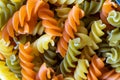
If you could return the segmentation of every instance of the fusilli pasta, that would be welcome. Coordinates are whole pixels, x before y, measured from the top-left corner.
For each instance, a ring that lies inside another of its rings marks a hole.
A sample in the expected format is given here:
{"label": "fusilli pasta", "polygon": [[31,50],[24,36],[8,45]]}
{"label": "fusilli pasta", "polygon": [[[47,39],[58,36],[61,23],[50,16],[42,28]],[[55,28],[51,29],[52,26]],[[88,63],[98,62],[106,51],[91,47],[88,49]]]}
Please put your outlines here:
{"label": "fusilli pasta", "polygon": [[64,36],[60,38],[59,42],[58,40],[57,49],[57,53],[58,51],[61,55],[62,56],[64,57],[68,47],[68,44],[69,40],[74,38],[74,32],[77,32],[77,26],[80,25],[79,19],[81,19],[84,15],[84,14],[83,10],[78,7],[78,5],[74,6],[73,7],[69,13],[68,16],[68,18],[65,22],[65,27],[63,31],[63,34]]}
{"label": "fusilli pasta", "polygon": [[120,9],[120,5],[114,0],[0,0],[0,80],[120,80],[120,27],[120,21],[119,17]]}
{"label": "fusilli pasta", "polygon": [[78,58],[76,56],[80,55],[82,53],[77,49],[79,49],[78,46],[79,48],[80,38],[75,38],[77,39],[71,40],[69,41],[69,45],[67,53],[64,59],[63,60],[60,65],[60,69],[63,75],[66,76],[71,75],[69,74],[73,72],[71,68],[75,68],[76,66],[76,64],[72,64],[78,61]]}
{"label": "fusilli pasta", "polygon": [[20,64],[22,68],[21,72],[22,76],[22,80],[29,80],[27,79],[32,80],[36,79],[35,78],[35,74],[36,74],[34,70],[33,72],[34,64],[30,62],[32,61],[34,57],[30,55],[32,51],[32,47],[31,49],[30,44],[29,42],[24,45],[22,44],[19,44],[19,52]]}
{"label": "fusilli pasta", "polygon": [[89,71],[87,75],[87,79],[90,80],[98,80],[98,76],[99,78],[102,74],[100,70],[101,69],[104,67],[104,62],[96,55],[94,55],[91,61],[90,68],[89,66]]}
{"label": "fusilli pasta", "polygon": [[115,10],[113,9],[117,8],[117,4],[114,2],[111,1],[113,0],[106,0],[103,4],[102,9],[100,13],[100,17],[103,23],[105,23],[107,25],[106,29],[109,30],[113,29],[113,27],[107,22],[107,18],[110,11]]}
{"label": "fusilli pasta", "polygon": [[7,67],[8,66],[13,73],[15,73],[19,78],[23,77],[21,75],[21,67],[19,63],[19,59],[14,55],[11,55],[9,59],[8,57],[6,60]]}
{"label": "fusilli pasta", "polygon": [[[3,29],[2,30],[2,37],[5,41],[9,41],[9,38],[12,37],[12,39],[15,35],[15,31],[16,32],[20,34],[24,34],[28,33],[26,34],[31,34],[37,22],[37,18],[36,15],[32,15],[33,8],[35,10],[34,13],[34,14],[38,11],[38,7],[43,6],[45,4],[43,0],[39,1],[37,0],[31,1],[33,0],[28,0],[26,5],[23,5],[18,12],[17,10],[12,17],[12,18],[9,19],[7,23],[8,24],[5,24]],[[32,6],[31,4],[32,2]],[[39,4],[36,4],[37,3]]]}
{"label": "fusilli pasta", "polygon": [[113,10],[109,12],[107,19],[108,23],[115,27],[120,27],[120,21],[119,16],[120,18],[120,12]]}
{"label": "fusilli pasta", "polygon": [[99,43],[103,41],[102,40],[100,37],[104,35],[104,32],[102,31],[106,26],[107,25],[103,24],[101,20],[97,20],[99,21],[94,21],[92,25],[91,26],[91,31],[89,35],[91,38],[92,39],[93,39],[95,43]]}
{"label": "fusilli pasta", "polygon": [[120,64],[119,66],[120,60],[120,48],[111,48],[111,52],[108,52],[103,55],[108,59],[106,59],[106,63],[111,64],[112,67],[116,69],[115,70],[116,72],[120,72]]}
{"label": "fusilli pasta", "polygon": [[46,6],[41,7],[38,12],[38,15],[41,20],[42,18],[42,24],[45,28],[45,32],[49,35],[54,36],[62,36],[61,31],[63,30],[61,28],[57,26],[57,22],[58,23],[56,19],[54,18],[54,14],[49,8],[49,4],[46,8]]}

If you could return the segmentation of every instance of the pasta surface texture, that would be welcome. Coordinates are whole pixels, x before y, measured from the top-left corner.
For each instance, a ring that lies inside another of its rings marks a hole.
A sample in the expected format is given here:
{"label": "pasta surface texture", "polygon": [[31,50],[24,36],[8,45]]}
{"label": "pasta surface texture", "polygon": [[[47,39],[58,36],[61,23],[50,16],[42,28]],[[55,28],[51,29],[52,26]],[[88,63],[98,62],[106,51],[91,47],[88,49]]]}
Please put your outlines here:
{"label": "pasta surface texture", "polygon": [[0,80],[120,80],[120,6],[117,0],[0,0]]}
{"label": "pasta surface texture", "polygon": [[9,69],[5,64],[5,63],[6,62],[0,61],[0,79],[3,80],[19,80],[19,78],[17,78],[17,76],[13,73],[9,71]]}

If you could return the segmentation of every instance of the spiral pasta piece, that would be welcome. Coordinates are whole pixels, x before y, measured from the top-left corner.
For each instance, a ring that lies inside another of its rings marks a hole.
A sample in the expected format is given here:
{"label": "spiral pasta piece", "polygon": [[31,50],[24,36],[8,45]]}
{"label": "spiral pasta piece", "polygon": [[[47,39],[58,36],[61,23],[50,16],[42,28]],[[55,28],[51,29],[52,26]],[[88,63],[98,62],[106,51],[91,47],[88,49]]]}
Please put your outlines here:
{"label": "spiral pasta piece", "polygon": [[84,59],[88,59],[86,60],[91,61],[92,56],[97,53],[89,46],[86,46],[86,48],[85,46],[81,52],[81,54],[80,58]]}
{"label": "spiral pasta piece", "polygon": [[1,39],[0,40],[0,52],[5,58],[9,58],[12,54],[16,54],[16,50],[14,50],[14,46],[9,43],[10,42],[5,42],[5,40]]}
{"label": "spiral pasta piece", "polygon": [[54,13],[49,9],[49,5],[46,7],[44,7],[44,6],[39,9],[38,14],[39,18],[42,19],[42,24],[45,28],[45,32],[49,35],[54,36],[62,36],[61,31],[63,30],[61,28],[57,26],[58,22],[57,21],[54,17]]}
{"label": "spiral pasta piece", "polygon": [[[71,73],[72,75],[72,71],[73,72],[71,68],[75,68],[76,66],[76,64],[72,64],[78,61],[78,58],[76,56],[80,55],[82,53],[77,49],[79,48],[77,48],[80,42],[80,39],[78,38],[74,39],[69,41],[69,45],[67,53],[60,65],[60,69],[62,74],[65,76],[71,75],[69,74]],[[76,40],[76,41],[75,42],[75,40]]]}
{"label": "spiral pasta piece", "polygon": [[5,23],[4,27],[1,32],[2,32],[2,37],[5,41],[9,41],[10,36],[11,37],[14,38],[15,34],[15,32],[19,34],[32,34],[32,32],[37,22],[37,15],[36,15],[38,11],[38,8],[44,5],[46,3],[42,0],[38,1],[40,0],[33,0],[35,1],[31,0],[28,0],[25,6],[24,4],[19,10],[20,11],[16,11],[12,17],[13,18],[10,18],[6,24]]}
{"label": "spiral pasta piece", "polygon": [[6,66],[4,61],[0,61],[0,79],[3,80],[19,80],[19,79],[14,73],[10,72],[8,67]]}
{"label": "spiral pasta piece", "polygon": [[98,80],[98,76],[99,78],[102,74],[100,70],[101,69],[104,67],[104,62],[96,55],[94,55],[91,61],[91,62],[87,76],[88,80]]}
{"label": "spiral pasta piece", "polygon": [[40,68],[38,72],[35,80],[47,80],[52,78],[51,73],[53,73],[55,72],[51,69],[53,68],[47,68],[45,63],[43,63]]}
{"label": "spiral pasta piece", "polygon": [[20,78],[22,77],[21,74],[21,68],[19,63],[19,59],[14,55],[11,55],[9,59],[8,57],[6,60],[6,63],[10,70],[14,73]]}
{"label": "spiral pasta piece", "polygon": [[33,60],[33,56],[30,55],[32,51],[32,47],[31,49],[30,44],[29,42],[24,45],[22,44],[19,44],[19,52],[20,64],[22,68],[21,72],[22,76],[22,80],[29,80],[27,79],[31,80],[35,80],[35,74],[37,74],[33,71],[34,65],[34,64],[30,62]]}
{"label": "spiral pasta piece", "polygon": [[52,46],[54,46],[54,42],[52,38],[53,37],[47,34],[45,34],[43,35],[34,42],[33,41],[32,48],[33,46],[33,51],[35,55],[39,55],[39,51],[40,53],[44,53],[44,50],[48,50],[49,46],[48,47],[49,42]]}
{"label": "spiral pasta piece", "polygon": [[94,39],[92,40],[96,43],[98,43],[102,42],[102,39],[100,37],[104,35],[104,32],[102,30],[106,28],[106,25],[101,22],[103,21],[99,20],[98,21],[94,21],[92,25],[91,26],[91,30],[89,35],[91,39]]}
{"label": "spiral pasta piece", "polygon": [[107,19],[108,23],[115,27],[120,27],[120,21],[119,16],[120,18],[120,12],[113,10],[109,12]]}
{"label": "spiral pasta piece", "polygon": [[74,33],[77,32],[77,26],[81,25],[80,24],[79,19],[81,19],[84,15],[84,14],[83,10],[78,7],[78,5],[77,5],[73,6],[73,7],[69,13],[68,16],[68,18],[65,22],[65,27],[63,31],[63,35],[65,36],[62,36],[58,42],[57,47],[57,53],[58,51],[61,55],[62,56],[64,57],[68,47],[68,44],[69,40],[74,38],[74,36],[75,38]]}
{"label": "spiral pasta piece", "polygon": [[85,15],[95,14],[96,13],[100,11],[104,2],[104,0],[100,0],[100,2],[94,1],[89,1],[91,2],[85,1],[81,4],[82,9],[85,11]]}
{"label": "spiral pasta piece", "polygon": [[56,3],[60,5],[67,4],[65,5],[76,4],[80,4],[85,0],[48,0],[51,4],[55,4]]}
{"label": "spiral pasta piece", "polygon": [[78,64],[75,70],[74,75],[75,80],[86,80],[87,78],[87,76],[85,74],[89,73],[88,72],[87,68],[89,67],[89,62],[85,59],[79,59],[78,62]]}
{"label": "spiral pasta piece", "polygon": [[112,46],[118,46],[119,45],[120,35],[119,37],[120,33],[120,32],[119,28],[116,28],[114,29],[110,32],[109,33],[108,37],[109,45]]}
{"label": "spiral pasta piece", "polygon": [[13,14],[13,13],[19,9],[22,4],[23,4],[24,0],[21,0],[16,2],[12,0],[9,1],[9,0],[4,1],[6,0],[0,0],[0,5],[1,3],[0,8],[0,30],[8,20]]}
{"label": "spiral pasta piece", "polygon": [[111,64],[112,67],[115,68],[115,71],[120,73],[120,64],[119,66],[120,60],[120,48],[111,48],[111,52],[108,52],[104,54],[104,57],[106,57],[106,63]]}
{"label": "spiral pasta piece", "polygon": [[107,22],[107,18],[110,11],[115,10],[113,9],[117,8],[117,4],[113,2],[111,1],[113,0],[106,0],[103,4],[102,9],[100,13],[100,17],[103,23],[105,23],[107,25],[106,29],[109,30],[113,29],[113,27]]}
{"label": "spiral pasta piece", "polygon": [[101,77],[102,80],[119,80],[120,78],[120,73],[116,73],[114,69],[112,70],[111,70],[107,72],[103,73],[103,75]]}

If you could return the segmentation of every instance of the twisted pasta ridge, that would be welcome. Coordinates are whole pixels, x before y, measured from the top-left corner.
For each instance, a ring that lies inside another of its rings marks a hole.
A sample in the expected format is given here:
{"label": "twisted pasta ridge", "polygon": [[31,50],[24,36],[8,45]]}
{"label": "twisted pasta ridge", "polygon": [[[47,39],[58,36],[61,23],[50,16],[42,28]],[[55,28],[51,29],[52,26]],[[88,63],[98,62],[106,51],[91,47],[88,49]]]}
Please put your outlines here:
{"label": "twisted pasta ridge", "polygon": [[43,27],[41,21],[39,21],[35,27],[32,33],[33,36],[37,35],[35,34],[42,35],[44,31],[44,25]]}
{"label": "twisted pasta ridge", "polygon": [[22,77],[21,74],[21,68],[19,63],[19,59],[14,55],[11,55],[9,59],[8,57],[6,60],[6,63],[10,70],[14,73],[20,78]]}
{"label": "twisted pasta ridge", "polygon": [[116,73],[117,72],[120,72],[120,64],[119,66],[120,60],[120,48],[111,48],[111,52],[109,52],[104,55],[106,58],[106,63],[111,64],[112,67],[115,68]]}
{"label": "twisted pasta ridge", "polygon": [[112,27],[108,22],[107,19],[109,12],[115,9],[116,7],[117,9],[117,4],[113,2],[111,1],[113,0],[107,0],[103,3],[102,8],[102,9],[100,13],[100,17],[103,23],[105,23],[107,25],[106,30],[110,30],[113,29],[113,25]]}
{"label": "twisted pasta ridge", "polygon": [[13,14],[13,13],[19,9],[22,4],[23,4],[24,0],[21,0],[16,2],[12,0],[11,1],[9,0],[4,1],[6,0],[0,0],[0,5],[1,3],[0,8],[0,12],[1,10],[0,15],[0,30],[3,26]]}
{"label": "twisted pasta ridge", "polygon": [[104,62],[96,55],[94,55],[91,61],[91,62],[87,76],[87,79],[90,80],[98,80],[98,76],[99,78],[102,74],[100,70],[101,69],[104,67]]}
{"label": "twisted pasta ridge", "polygon": [[87,68],[89,67],[89,63],[88,60],[84,59],[79,59],[78,62],[77,66],[75,70],[74,75],[75,80],[86,80],[87,78],[87,76],[85,74],[89,73],[88,72]]}
{"label": "twisted pasta ridge", "polygon": [[15,74],[9,71],[9,69],[6,65],[5,67],[5,62],[4,61],[0,61],[0,79],[3,80],[19,80],[19,78],[17,78]]}
{"label": "twisted pasta ridge", "polygon": [[29,42],[24,45],[22,44],[19,44],[19,52],[20,64],[22,68],[21,72],[22,76],[22,80],[34,80],[35,78],[35,72],[33,71],[34,65],[34,64],[30,62],[33,60],[33,56],[30,55],[32,51],[32,47],[31,49],[30,44]]}
{"label": "twisted pasta ridge", "polygon": [[52,38],[53,37],[47,34],[45,34],[43,35],[34,42],[33,43],[32,45],[34,54],[37,55],[39,55],[39,51],[40,53],[44,53],[44,50],[48,50],[49,46],[48,47],[49,42],[53,47],[55,43],[54,42]]}
{"label": "twisted pasta ridge", "polygon": [[96,43],[98,43],[102,42],[102,39],[100,37],[104,35],[104,32],[102,31],[106,26],[107,25],[103,24],[101,20],[97,20],[99,21],[94,21],[92,25],[91,26],[91,30],[89,35],[91,39],[94,39],[92,40]]}
{"label": "twisted pasta ridge", "polygon": [[54,73],[54,69],[53,71],[52,68],[47,68],[45,63],[43,63],[40,68],[38,72],[35,80],[46,80],[50,79],[51,80],[52,76],[51,77],[51,73]]}
{"label": "twisted pasta ridge", "polygon": [[16,50],[14,50],[14,46],[9,43],[10,42],[5,42],[5,40],[1,39],[0,40],[0,53],[6,58],[10,57],[12,54],[16,54]]}
{"label": "twisted pasta ridge", "polygon": [[68,14],[71,9],[72,8],[67,7],[63,7],[65,6],[55,9],[56,13],[57,11],[57,16],[61,18],[67,18],[68,16]]}
{"label": "twisted pasta ridge", "polygon": [[94,51],[95,50],[99,48],[97,44],[86,34],[81,33],[77,33],[75,34],[76,36],[81,38],[81,43],[85,43],[80,45],[83,46],[85,46],[83,47],[87,46],[91,47]]}
{"label": "twisted pasta ridge", "polygon": [[76,4],[80,4],[85,0],[46,0],[52,4],[55,4],[56,3],[60,5],[67,4],[65,5]]}
{"label": "twisted pasta ridge", "polygon": [[56,53],[56,47],[50,45],[48,50],[45,51],[44,56],[44,60],[46,64],[48,67],[52,67],[53,69],[57,67],[56,66],[59,62],[58,63],[58,58],[59,58]]}
{"label": "twisted pasta ridge", "polygon": [[81,52],[81,54],[80,58],[84,59],[88,59],[86,60],[91,61],[92,56],[95,54],[96,54],[94,50],[89,46],[86,46],[86,48],[85,46]]}
{"label": "twisted pasta ridge", "polygon": [[120,27],[120,21],[119,16],[120,18],[120,12],[113,10],[109,12],[107,19],[108,23],[115,27]]}
{"label": "twisted pasta ridge", "polygon": [[114,69],[105,73],[103,73],[103,75],[101,77],[102,80],[119,80],[120,78],[120,73],[116,73]]}
{"label": "twisted pasta ridge", "polygon": [[80,5],[85,12],[85,15],[88,15],[98,13],[101,9],[104,2],[104,0],[100,0],[100,2],[94,1],[89,1],[91,2],[85,1]]}
{"label": "twisted pasta ridge", "polygon": [[20,11],[16,11],[12,17],[13,18],[10,18],[6,24],[5,23],[4,27],[1,32],[2,32],[2,37],[5,41],[9,41],[10,36],[11,37],[14,38],[15,34],[15,33],[22,34],[32,34],[32,32],[37,22],[37,15],[36,15],[38,11],[39,7],[43,6],[45,3],[43,0],[27,0],[27,1],[26,5],[24,5],[18,10]]}
{"label": "twisted pasta ridge", "polygon": [[41,20],[42,18],[42,24],[45,28],[45,32],[49,35],[54,36],[62,36],[61,31],[63,30],[59,27],[58,27],[57,23],[58,25],[58,23],[56,19],[54,18],[54,14],[52,10],[49,9],[49,5],[48,4],[46,8],[46,6],[41,7],[38,12],[38,15]]}
{"label": "twisted pasta ridge", "polygon": [[68,18],[65,22],[65,27],[63,31],[63,35],[65,36],[62,36],[58,42],[57,47],[57,53],[58,51],[61,55],[62,56],[64,57],[68,47],[68,44],[69,40],[74,38],[74,33],[77,32],[77,26],[80,25],[79,19],[81,19],[84,15],[84,14],[83,10],[78,7],[78,5],[77,5],[73,6],[73,7],[69,13],[68,16]]}
{"label": "twisted pasta ridge", "polygon": [[120,32],[119,28],[116,28],[110,32],[109,33],[108,37],[109,45],[112,46],[118,46],[119,44],[120,37],[119,39],[120,35],[119,37],[120,33]]}

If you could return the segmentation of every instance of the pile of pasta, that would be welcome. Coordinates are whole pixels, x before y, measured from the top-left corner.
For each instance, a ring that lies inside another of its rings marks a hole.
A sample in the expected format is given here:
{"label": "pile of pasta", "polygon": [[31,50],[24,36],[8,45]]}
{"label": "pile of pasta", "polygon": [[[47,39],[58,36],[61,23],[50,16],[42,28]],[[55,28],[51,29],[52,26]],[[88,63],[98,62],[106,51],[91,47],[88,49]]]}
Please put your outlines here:
{"label": "pile of pasta", "polygon": [[0,80],[120,80],[120,7],[115,0],[0,0]]}

